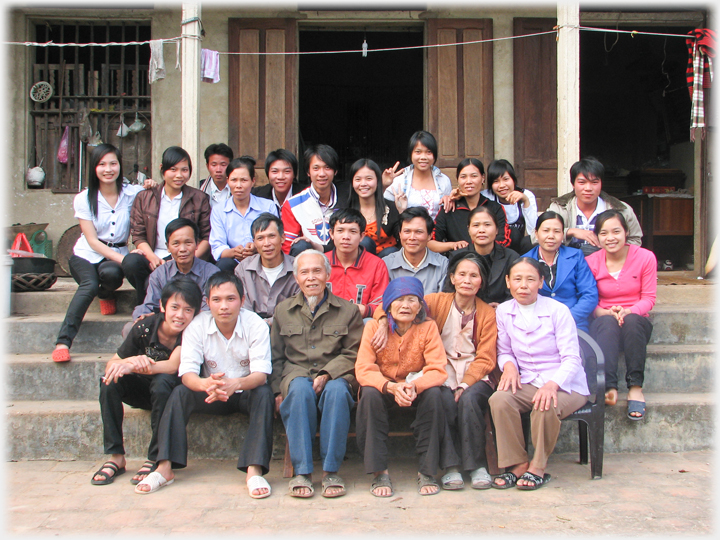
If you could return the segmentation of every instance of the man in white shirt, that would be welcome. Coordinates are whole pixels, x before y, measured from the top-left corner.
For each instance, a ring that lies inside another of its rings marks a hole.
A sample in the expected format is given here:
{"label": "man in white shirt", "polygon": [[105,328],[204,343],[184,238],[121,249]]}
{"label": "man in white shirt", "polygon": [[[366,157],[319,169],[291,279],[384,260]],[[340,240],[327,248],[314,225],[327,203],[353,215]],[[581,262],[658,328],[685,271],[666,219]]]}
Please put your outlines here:
{"label": "man in white shirt", "polygon": [[272,449],[272,433],[274,397],[266,378],[272,371],[269,326],[256,314],[241,308],[243,301],[243,285],[233,273],[219,272],[208,278],[206,296],[210,312],[200,313],[184,331],[179,373],[183,384],[175,388],[168,401],[158,429],[157,469],[136,486],[135,491],[141,494],[151,493],[175,481],[173,469],[184,468],[187,464],[187,442],[186,425],[193,412],[208,414],[225,415],[240,411],[249,416],[248,431],[240,437],[244,441],[239,458],[237,468],[247,473],[247,485],[251,498],[263,498],[270,495],[272,489],[262,475],[268,472]]}
{"label": "man in white shirt", "polygon": [[230,162],[233,160],[234,154],[231,148],[222,142],[217,144],[212,144],[206,148],[204,155],[209,175],[202,183],[199,189],[208,195],[211,208],[214,208],[217,204],[221,204],[231,197],[230,187],[227,184],[227,177],[226,170]]}

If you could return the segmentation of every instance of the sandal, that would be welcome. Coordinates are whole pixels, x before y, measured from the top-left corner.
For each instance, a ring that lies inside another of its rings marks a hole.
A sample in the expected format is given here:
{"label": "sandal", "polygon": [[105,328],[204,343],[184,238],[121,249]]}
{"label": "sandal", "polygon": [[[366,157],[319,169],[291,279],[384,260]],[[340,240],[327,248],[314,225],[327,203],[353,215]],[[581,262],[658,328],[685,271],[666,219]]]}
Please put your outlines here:
{"label": "sandal", "polygon": [[[343,480],[336,474],[330,474],[322,478],[321,482],[322,488],[322,496],[328,498],[333,498],[342,496],[346,494],[345,485]],[[340,491],[333,494],[328,494],[327,491],[331,488],[340,488]]]}
{"label": "sandal", "polygon": [[[108,485],[114,482],[114,478],[126,472],[126,467],[120,467],[115,463],[111,461],[106,461],[102,466],[93,476],[91,480],[91,485]],[[99,476],[97,475],[104,477],[100,480],[96,480],[94,476]],[[109,469],[113,472],[110,474],[102,470],[105,469]]]}
{"label": "sandal", "polygon": [[144,479],[135,479],[139,475],[144,475],[145,477],[150,473],[154,471],[156,466],[155,462],[150,460],[146,460],[145,462],[130,481],[131,484],[136,485]]}
{"label": "sandal", "polygon": [[[390,497],[394,495],[394,491],[389,474],[385,473],[382,473],[375,477],[371,485],[370,491],[374,496],[379,497]],[[386,487],[390,488],[390,495],[377,495],[374,490],[381,487]]]}
{"label": "sandal", "polygon": [[551,474],[546,473],[541,477],[528,471],[523,473],[518,480],[522,479],[526,481],[533,482],[533,485],[521,485],[519,483],[516,487],[521,490],[534,490],[538,489],[549,482],[551,478]]}
{"label": "sandal", "polygon": [[[147,494],[152,493],[158,490],[163,487],[170,485],[174,482],[174,478],[167,480],[162,474],[157,471],[153,471],[143,480],[137,484],[135,488],[135,492],[139,494]],[[145,491],[139,490],[138,488],[144,485],[150,486],[150,491]]]}
{"label": "sandal", "polygon": [[[440,490],[440,486],[435,479],[431,476],[426,475],[422,473],[418,472],[417,485],[418,483],[418,494],[425,496],[438,494]],[[428,486],[433,486],[437,488],[435,491],[431,492],[422,493],[422,488]]]}
{"label": "sandal", "polygon": [[447,473],[441,477],[442,488],[446,490],[460,490],[464,488],[464,482],[461,473],[457,471],[453,471]]}
{"label": "sandal", "polygon": [[61,348],[58,349],[54,349],[52,353],[51,357],[54,362],[59,363],[69,362],[71,358],[70,356],[69,349]]}
{"label": "sandal", "polygon": [[[314,490],[312,482],[307,475],[298,474],[290,480],[289,487],[290,495],[294,497],[303,498],[309,498],[313,496]],[[300,494],[299,491],[300,490],[296,491],[297,488],[308,488],[310,492],[307,494]]]}
{"label": "sandal", "polygon": [[[518,478],[514,473],[508,471],[496,476],[491,485],[492,488],[499,489],[506,489],[514,487],[516,485]],[[498,479],[502,479],[505,483],[501,485],[494,481]]]}
{"label": "sandal", "polygon": [[[250,496],[255,499],[261,499],[270,496],[272,490],[270,485],[264,477],[260,475],[255,475],[247,480],[247,485],[249,492]],[[258,490],[264,488],[268,490],[266,493],[257,494],[253,494],[253,491]]]}
{"label": "sandal", "polygon": [[482,490],[491,488],[492,478],[488,472],[485,467],[480,467],[470,473],[472,484],[472,489],[478,489]]}
{"label": "sandal", "polygon": [[[630,420],[637,421],[642,420],[645,415],[645,402],[641,401],[633,400],[628,400],[628,405],[627,416]],[[640,413],[640,416],[632,416],[631,413]]]}

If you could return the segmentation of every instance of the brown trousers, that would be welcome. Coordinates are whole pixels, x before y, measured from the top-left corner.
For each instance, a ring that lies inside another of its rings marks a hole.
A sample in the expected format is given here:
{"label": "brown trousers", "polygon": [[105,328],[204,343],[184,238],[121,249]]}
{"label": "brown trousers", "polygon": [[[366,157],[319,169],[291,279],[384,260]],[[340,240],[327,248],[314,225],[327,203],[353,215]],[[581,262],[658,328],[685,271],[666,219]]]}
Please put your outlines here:
{"label": "brown trousers", "polygon": [[531,440],[535,450],[531,466],[542,470],[546,468],[548,459],[555,447],[560,429],[562,419],[576,411],[587,402],[587,397],[574,392],[570,394],[561,390],[557,391],[558,401],[557,408],[553,403],[548,411],[532,410],[533,406],[532,399],[538,388],[530,384],[525,384],[514,394],[510,391],[497,391],[488,399],[495,428],[499,467],[508,467],[529,461],[522,427],[521,414],[530,410]]}

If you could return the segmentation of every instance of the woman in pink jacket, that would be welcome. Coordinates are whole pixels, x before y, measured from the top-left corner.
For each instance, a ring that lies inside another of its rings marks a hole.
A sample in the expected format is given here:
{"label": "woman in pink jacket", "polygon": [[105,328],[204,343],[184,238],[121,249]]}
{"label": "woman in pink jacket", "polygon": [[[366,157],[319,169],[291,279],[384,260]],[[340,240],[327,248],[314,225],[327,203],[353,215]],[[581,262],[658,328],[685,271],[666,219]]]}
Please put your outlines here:
{"label": "woman in pink jacket", "polygon": [[645,413],[645,401],[642,390],[647,347],[653,328],[648,316],[655,303],[657,283],[657,261],[653,252],[635,245],[627,244],[628,225],[622,214],[616,210],[606,210],[597,217],[594,231],[602,249],[585,258],[596,280],[599,298],[590,327],[590,334],[598,343],[605,357],[606,382],[606,405],[616,405],[618,397],[618,380],[617,371],[619,352],[624,351],[626,367],[626,381],[628,388],[628,419],[636,421],[641,420]]}

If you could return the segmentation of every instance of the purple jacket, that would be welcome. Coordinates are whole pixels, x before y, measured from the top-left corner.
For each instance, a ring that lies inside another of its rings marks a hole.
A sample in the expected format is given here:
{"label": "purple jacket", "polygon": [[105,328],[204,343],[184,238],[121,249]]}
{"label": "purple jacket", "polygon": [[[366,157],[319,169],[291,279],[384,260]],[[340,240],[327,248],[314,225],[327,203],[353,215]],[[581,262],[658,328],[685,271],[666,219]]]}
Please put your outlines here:
{"label": "purple jacket", "polygon": [[569,393],[573,391],[585,396],[589,395],[586,377],[580,356],[576,325],[568,307],[554,299],[538,296],[535,311],[537,320],[529,325],[519,310],[518,302],[514,299],[501,303],[496,310],[496,319],[498,332],[497,345],[497,358],[498,366],[502,371],[508,360],[517,367],[521,377],[521,384],[531,383],[539,374],[545,382],[551,380],[557,383],[562,391]]}

